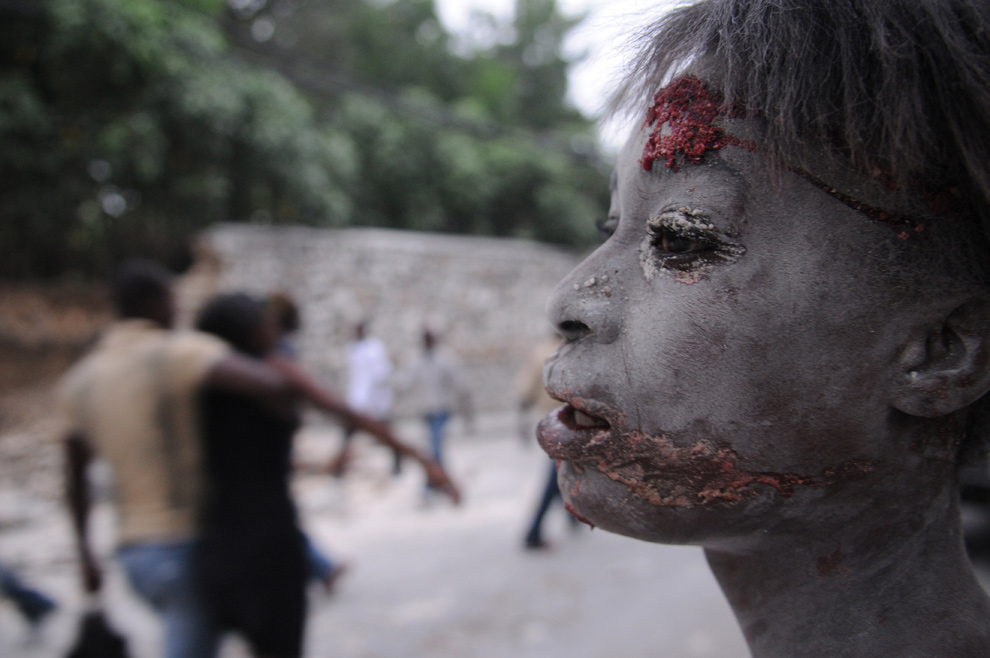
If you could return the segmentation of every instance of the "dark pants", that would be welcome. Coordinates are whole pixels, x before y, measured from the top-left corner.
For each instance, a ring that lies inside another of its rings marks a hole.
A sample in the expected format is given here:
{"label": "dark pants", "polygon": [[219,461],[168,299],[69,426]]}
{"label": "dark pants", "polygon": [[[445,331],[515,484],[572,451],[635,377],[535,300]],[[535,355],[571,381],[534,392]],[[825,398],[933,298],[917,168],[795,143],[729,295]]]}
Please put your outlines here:
{"label": "dark pants", "polygon": [[562,500],[561,492],[557,480],[556,462],[551,461],[547,479],[543,494],[528,533],[526,534],[525,542],[527,546],[539,546],[542,542],[542,527],[543,519],[546,513],[555,500]]}

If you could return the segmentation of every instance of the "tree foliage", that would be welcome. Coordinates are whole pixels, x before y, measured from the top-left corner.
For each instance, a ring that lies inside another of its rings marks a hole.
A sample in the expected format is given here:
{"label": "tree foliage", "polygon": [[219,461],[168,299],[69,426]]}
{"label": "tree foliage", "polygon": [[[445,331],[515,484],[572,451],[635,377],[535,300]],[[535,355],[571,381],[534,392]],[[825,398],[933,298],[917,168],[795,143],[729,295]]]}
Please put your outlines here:
{"label": "tree foliage", "polygon": [[0,275],[43,276],[99,272],[134,254],[180,261],[192,234],[217,221],[237,221],[378,226],[526,237],[568,244],[587,243],[594,218],[604,212],[605,180],[594,155],[592,125],[565,103],[567,60],[561,55],[563,38],[575,22],[559,16],[554,0],[519,0],[512,38],[456,53],[431,0],[350,0],[295,2],[280,0],[51,0],[0,5],[0,191],[4,199],[0,238],[5,254]]}

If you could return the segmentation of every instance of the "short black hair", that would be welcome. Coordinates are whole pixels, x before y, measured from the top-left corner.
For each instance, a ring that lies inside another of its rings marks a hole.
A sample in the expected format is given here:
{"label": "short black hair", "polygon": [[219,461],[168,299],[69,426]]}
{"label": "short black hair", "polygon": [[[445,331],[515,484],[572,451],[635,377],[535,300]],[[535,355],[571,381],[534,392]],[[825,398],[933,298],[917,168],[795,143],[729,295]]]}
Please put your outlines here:
{"label": "short black hair", "polygon": [[147,260],[131,260],[121,265],[114,274],[111,285],[112,300],[117,313],[122,318],[146,318],[155,304],[164,300],[171,294],[172,276],[168,270],[156,262]]}

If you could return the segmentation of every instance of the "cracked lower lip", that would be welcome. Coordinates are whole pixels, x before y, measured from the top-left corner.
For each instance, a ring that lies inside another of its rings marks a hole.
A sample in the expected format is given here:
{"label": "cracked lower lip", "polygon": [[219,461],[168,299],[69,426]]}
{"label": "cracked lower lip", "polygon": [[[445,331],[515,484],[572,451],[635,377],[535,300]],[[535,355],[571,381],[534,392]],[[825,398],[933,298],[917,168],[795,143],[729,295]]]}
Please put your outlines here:
{"label": "cracked lower lip", "polygon": [[585,447],[603,433],[607,433],[611,428],[610,424],[603,419],[576,408],[571,404],[566,404],[551,412],[542,419],[537,432],[540,445],[553,459],[570,461],[581,457]]}

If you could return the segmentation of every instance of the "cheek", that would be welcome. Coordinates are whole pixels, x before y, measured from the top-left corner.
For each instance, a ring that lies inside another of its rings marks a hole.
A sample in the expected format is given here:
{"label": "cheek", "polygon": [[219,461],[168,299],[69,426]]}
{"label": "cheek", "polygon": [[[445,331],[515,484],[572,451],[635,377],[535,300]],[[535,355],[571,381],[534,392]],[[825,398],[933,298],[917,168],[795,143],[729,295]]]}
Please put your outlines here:
{"label": "cheek", "polygon": [[[721,300],[708,300],[700,296],[682,297],[653,295],[651,304],[631,309],[626,323],[628,340],[616,349],[618,359],[611,375],[626,399],[618,401],[623,410],[639,419],[638,428],[648,433],[681,431],[701,420],[716,420],[723,415],[720,409],[737,409],[751,401],[751,381],[755,374],[749,358],[739,350],[739,344],[732,332],[732,312],[726,310]],[[668,283],[678,288],[684,284]]]}
{"label": "cheek", "polygon": [[728,276],[690,285],[666,282],[648,286],[647,302],[627,310],[625,344],[616,350],[620,360],[610,375],[624,398],[616,401],[628,417],[638,419],[637,428],[650,434],[701,435],[729,445],[760,468],[791,468],[804,471],[830,467],[865,450],[861,437],[882,431],[887,408],[881,385],[886,376],[885,365],[890,359],[870,326],[828,313],[829,304],[799,286],[778,286],[767,276],[760,290],[735,290]]}

